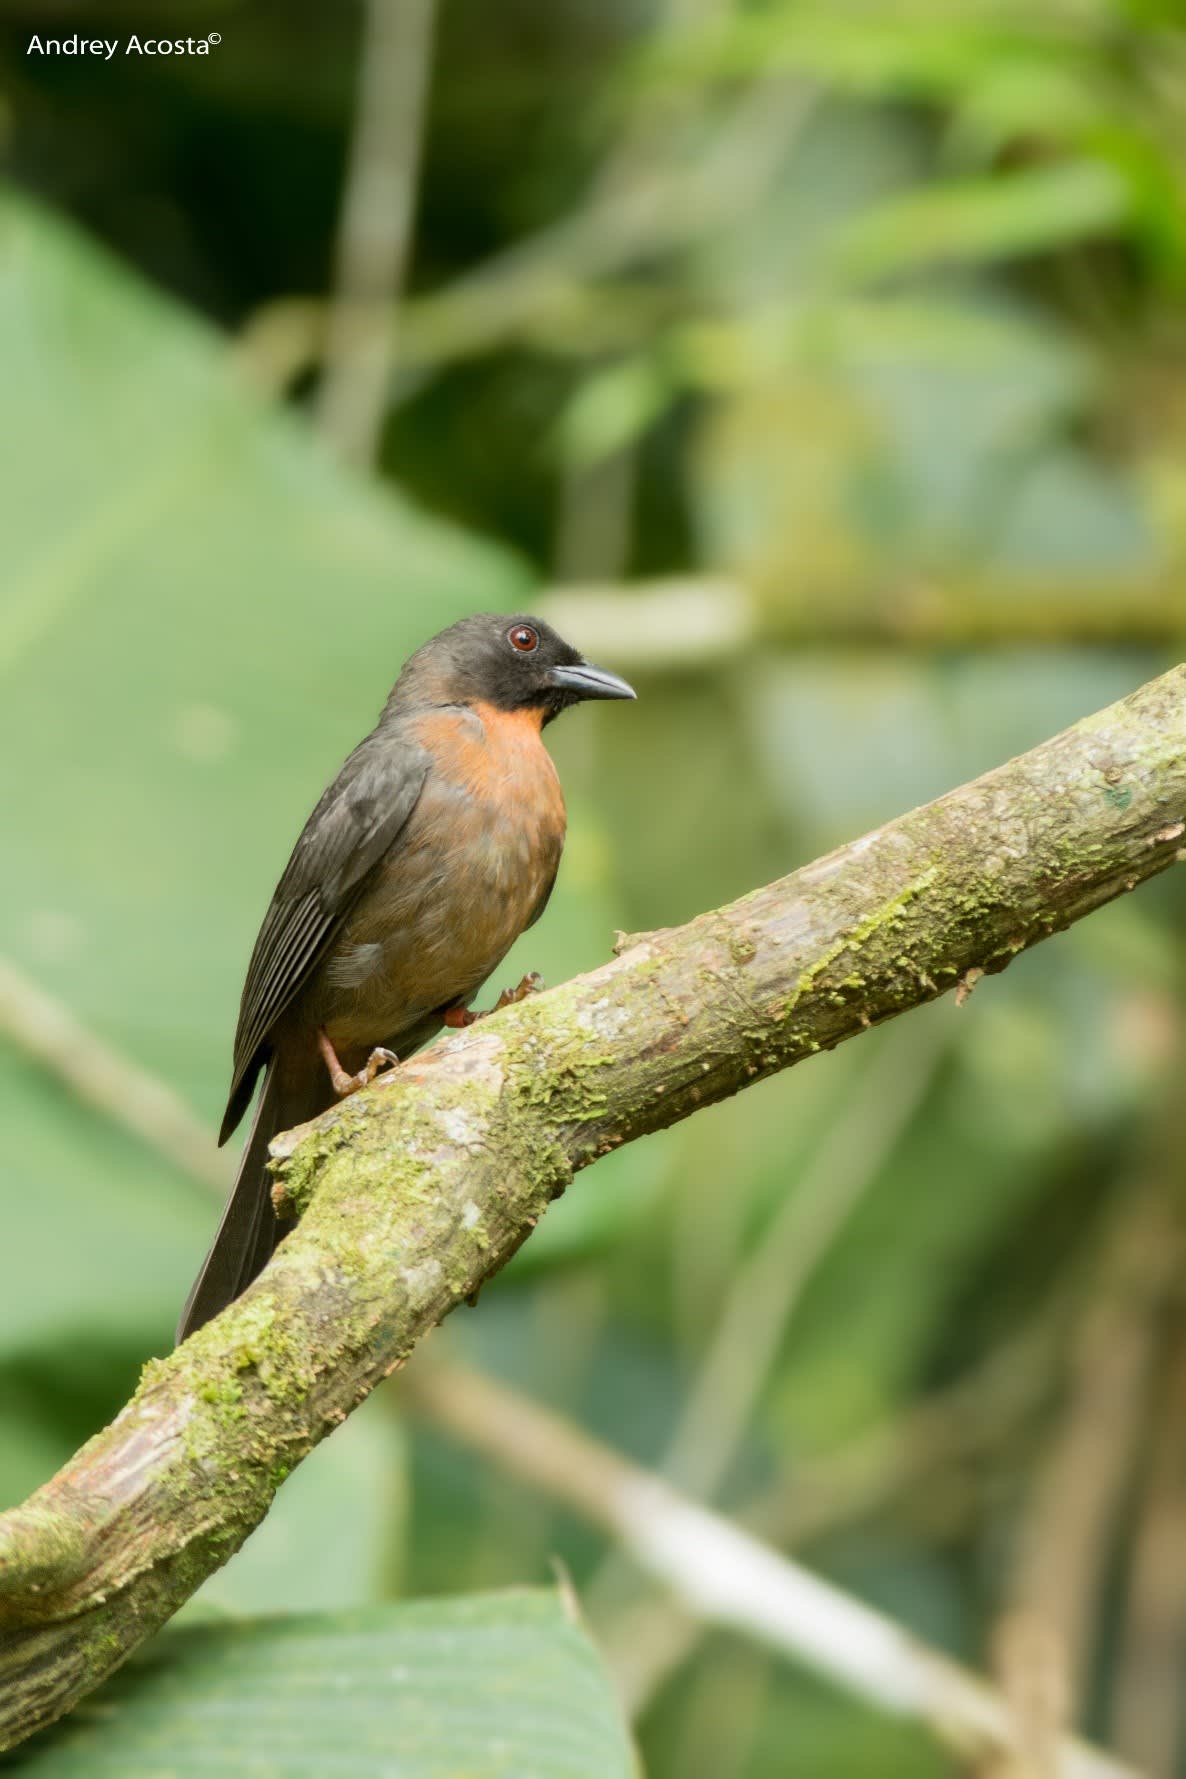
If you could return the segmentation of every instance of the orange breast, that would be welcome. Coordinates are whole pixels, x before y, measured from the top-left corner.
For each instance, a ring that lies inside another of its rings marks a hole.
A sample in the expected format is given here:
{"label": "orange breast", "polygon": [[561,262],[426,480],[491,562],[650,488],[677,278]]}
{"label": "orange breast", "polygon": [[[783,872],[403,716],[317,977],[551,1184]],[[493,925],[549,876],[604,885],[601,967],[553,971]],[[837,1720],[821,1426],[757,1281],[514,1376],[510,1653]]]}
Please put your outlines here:
{"label": "orange breast", "polygon": [[554,765],[542,742],[538,714],[508,714],[485,707],[463,711],[437,708],[416,723],[417,739],[430,751],[434,764],[410,823],[342,932],[322,981],[322,1017],[334,1037],[348,1044],[382,1042],[435,1010],[471,998],[532,919],[556,872],[565,833],[564,803]]}
{"label": "orange breast", "polygon": [[508,819],[519,811],[526,822],[558,821],[563,830],[566,812],[555,766],[542,740],[542,712],[537,710],[502,711],[488,704],[477,704],[463,711],[435,709],[413,725],[418,739],[429,749],[442,774],[481,800],[498,799]]}

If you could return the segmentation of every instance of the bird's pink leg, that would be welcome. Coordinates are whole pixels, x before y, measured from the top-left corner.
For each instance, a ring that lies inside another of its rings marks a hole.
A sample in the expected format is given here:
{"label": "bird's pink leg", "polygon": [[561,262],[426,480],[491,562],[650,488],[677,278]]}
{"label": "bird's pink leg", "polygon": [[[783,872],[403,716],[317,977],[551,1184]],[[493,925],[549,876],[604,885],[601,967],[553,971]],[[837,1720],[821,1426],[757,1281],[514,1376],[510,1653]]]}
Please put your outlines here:
{"label": "bird's pink leg", "polygon": [[371,1084],[382,1069],[397,1065],[400,1059],[394,1052],[383,1047],[373,1049],[364,1066],[357,1074],[351,1074],[342,1067],[333,1045],[324,1028],[318,1028],[318,1044],[335,1093],[341,1098]]}

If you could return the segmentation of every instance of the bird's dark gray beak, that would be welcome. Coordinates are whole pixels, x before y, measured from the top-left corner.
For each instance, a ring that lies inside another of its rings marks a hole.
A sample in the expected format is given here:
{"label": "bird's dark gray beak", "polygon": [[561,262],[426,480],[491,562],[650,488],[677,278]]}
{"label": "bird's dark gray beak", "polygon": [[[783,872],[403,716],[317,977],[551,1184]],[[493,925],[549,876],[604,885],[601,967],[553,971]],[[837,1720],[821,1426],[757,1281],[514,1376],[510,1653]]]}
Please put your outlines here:
{"label": "bird's dark gray beak", "polygon": [[583,662],[572,665],[553,667],[547,677],[552,685],[574,693],[580,699],[636,699],[636,693],[625,680],[601,668]]}

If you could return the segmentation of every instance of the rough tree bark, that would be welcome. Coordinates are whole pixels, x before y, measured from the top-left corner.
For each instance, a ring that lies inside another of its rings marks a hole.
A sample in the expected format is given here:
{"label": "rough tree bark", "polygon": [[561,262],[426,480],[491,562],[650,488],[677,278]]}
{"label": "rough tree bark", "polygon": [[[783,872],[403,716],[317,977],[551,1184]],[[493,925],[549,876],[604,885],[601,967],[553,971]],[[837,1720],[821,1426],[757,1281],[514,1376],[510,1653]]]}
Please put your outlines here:
{"label": "rough tree bark", "polygon": [[279,1482],[446,1314],[504,1264],[576,1171],[607,1152],[955,987],[962,997],[980,976],[1182,857],[1186,820],[1186,668],[1180,667],[1027,754],[733,904],[671,931],[623,937],[614,962],[444,1041],[276,1145],[279,1195],[302,1212],[300,1225],[246,1295],[167,1359],[150,1362],[133,1401],[25,1505],[0,1517],[0,1749],[64,1714],[173,1613],[264,1517]]}

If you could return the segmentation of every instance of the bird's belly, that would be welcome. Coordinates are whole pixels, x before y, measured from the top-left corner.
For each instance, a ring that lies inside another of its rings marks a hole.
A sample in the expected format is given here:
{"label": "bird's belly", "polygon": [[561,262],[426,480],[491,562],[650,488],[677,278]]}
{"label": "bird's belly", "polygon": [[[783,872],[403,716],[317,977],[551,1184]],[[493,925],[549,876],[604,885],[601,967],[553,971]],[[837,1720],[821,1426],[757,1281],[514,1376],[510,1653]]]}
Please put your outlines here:
{"label": "bird's belly", "polygon": [[445,782],[425,797],[388,862],[381,866],[334,945],[321,973],[317,996],[319,1018],[339,1052],[389,1041],[398,1049],[400,1035],[423,1026],[428,1016],[471,998],[532,919],[554,875],[563,842],[563,810],[541,800],[537,811],[519,806],[508,820],[506,799],[480,797]]}

